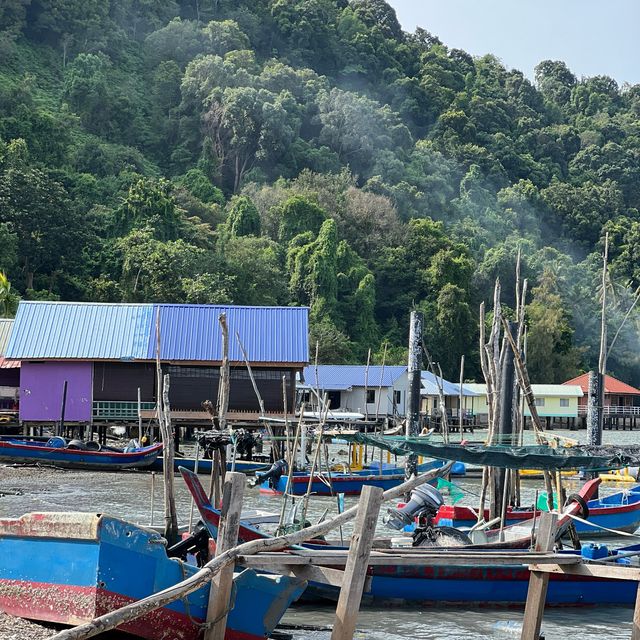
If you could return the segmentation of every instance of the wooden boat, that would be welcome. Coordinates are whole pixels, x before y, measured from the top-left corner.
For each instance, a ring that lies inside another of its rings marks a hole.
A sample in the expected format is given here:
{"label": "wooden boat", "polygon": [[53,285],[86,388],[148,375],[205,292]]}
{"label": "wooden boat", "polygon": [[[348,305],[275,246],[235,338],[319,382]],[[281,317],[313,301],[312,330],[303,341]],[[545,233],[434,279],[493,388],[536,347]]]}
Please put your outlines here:
{"label": "wooden boat", "polygon": [[104,447],[99,450],[95,449],[82,449],[69,445],[64,438],[54,437],[45,442],[38,442],[14,439],[0,440],[0,463],[19,464],[40,464],[65,468],[91,470],[117,470],[149,467],[156,459],[163,449],[161,443],[128,451]]}
{"label": "wooden boat", "polygon": [[[612,536],[611,532],[604,531],[598,527],[605,527],[612,530],[632,533],[640,527],[640,484],[628,490],[618,492],[604,498],[589,500],[588,505],[589,511],[588,520],[590,524],[575,520],[576,532],[589,538],[597,536]],[[469,528],[477,524],[477,514],[473,509],[463,506],[442,505],[434,521],[438,526],[451,526],[457,528]],[[507,513],[507,525],[513,525],[528,520],[533,517],[534,513],[532,509],[516,509],[508,508]],[[488,510],[484,514],[485,520],[490,519]]]}
{"label": "wooden boat", "polygon": [[[527,567],[526,552],[493,552],[489,554],[480,550],[473,552],[484,556],[495,555],[497,560],[469,561],[469,565],[451,566],[437,560],[429,562],[407,559],[408,552],[394,549],[388,552],[388,556],[372,558],[367,572],[368,578],[363,595],[362,604],[413,606],[417,604],[496,606],[522,606],[526,603],[530,574]],[[596,605],[634,605],[639,582],[596,578],[589,576],[551,573],[545,604],[557,606]],[[336,600],[339,593],[338,588],[311,581],[304,595],[305,600]],[[340,568],[334,554],[325,565]],[[620,552],[640,550],[639,545],[618,550]],[[438,554],[455,554],[455,550],[438,550]],[[513,563],[503,557],[510,554],[514,557]],[[323,565],[322,560],[317,557],[313,561]]]}
{"label": "wooden boat", "polygon": [[[484,532],[476,531],[470,544],[456,544],[454,548],[501,549],[529,549],[535,540],[535,533],[538,529],[540,517],[539,512],[537,516],[510,526],[504,527],[502,531],[495,529]],[[221,512],[212,506],[197,476],[185,469],[181,469],[181,473],[199,511],[203,522],[214,540],[217,536]],[[572,516],[582,513],[582,503],[586,502],[594,495],[601,481],[597,478],[587,482],[579,491],[576,498],[570,501],[558,518],[558,530],[561,531],[569,525]],[[268,538],[271,536],[246,522],[240,522],[238,538],[240,543]],[[325,540],[313,540],[302,545],[302,547],[313,549],[317,548],[343,550],[345,545]],[[390,548],[393,542],[388,538],[376,538],[373,544],[374,548]]]}
{"label": "wooden boat", "polygon": [[[179,583],[197,571],[197,567],[167,556],[163,539],[158,533],[113,517],[88,513],[33,513],[18,519],[0,519],[0,610],[16,616],[74,626]],[[258,575],[250,570],[235,574],[236,596],[228,618],[226,640],[260,640],[268,638],[287,608],[305,589],[306,581],[278,576]],[[178,601],[121,626],[121,630],[148,640],[195,640],[200,637],[208,603],[208,585]]]}
{"label": "wooden boat", "polygon": [[[347,473],[337,472],[314,474],[311,486],[311,494],[319,496],[329,496],[341,493],[348,495],[360,495],[363,486],[368,485],[376,486],[386,490],[396,487],[405,480],[404,469],[399,467],[393,466],[385,468],[384,464],[381,474],[375,467]],[[283,475],[276,479],[266,480],[260,484],[260,493],[268,495],[283,495],[287,486],[287,475]],[[295,472],[292,478],[289,494],[299,496],[304,495],[308,489],[310,474],[303,472]],[[444,463],[440,460],[435,460],[418,466],[418,472],[423,473],[441,467]]]}
{"label": "wooden boat", "polygon": [[[270,464],[260,461],[236,460],[234,470],[248,475],[252,475],[257,471],[261,471],[269,468]],[[179,467],[183,467],[195,472],[195,458],[190,458],[176,457],[174,460],[174,471],[178,473]],[[210,476],[212,467],[212,459],[200,458],[198,461],[198,473]],[[163,458],[160,456],[150,465],[149,470],[154,471],[163,471]],[[229,460],[226,465],[227,471],[232,471],[232,464]]]}

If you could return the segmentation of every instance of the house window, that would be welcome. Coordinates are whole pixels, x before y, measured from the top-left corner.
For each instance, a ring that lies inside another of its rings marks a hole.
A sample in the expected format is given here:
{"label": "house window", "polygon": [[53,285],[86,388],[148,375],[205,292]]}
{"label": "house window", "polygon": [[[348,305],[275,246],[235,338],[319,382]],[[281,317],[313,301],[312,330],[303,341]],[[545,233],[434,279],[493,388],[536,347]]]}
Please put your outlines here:
{"label": "house window", "polygon": [[398,406],[401,404],[401,391],[399,390],[394,390],[394,403],[397,407]]}
{"label": "house window", "polygon": [[560,398],[560,407],[569,407],[569,399],[567,398]]}
{"label": "house window", "polygon": [[540,407],[544,407],[545,405],[545,399],[543,398],[535,398],[535,406]]}
{"label": "house window", "polygon": [[375,390],[373,389],[367,389],[366,394],[366,400],[367,404],[371,404],[375,403]]}

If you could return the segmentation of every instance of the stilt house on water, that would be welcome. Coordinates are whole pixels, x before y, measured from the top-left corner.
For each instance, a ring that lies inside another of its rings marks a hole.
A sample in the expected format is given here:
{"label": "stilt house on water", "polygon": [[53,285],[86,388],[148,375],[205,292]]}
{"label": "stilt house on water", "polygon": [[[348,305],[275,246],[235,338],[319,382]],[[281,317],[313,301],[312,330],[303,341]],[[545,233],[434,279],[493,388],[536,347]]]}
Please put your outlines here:
{"label": "stilt house on water", "polygon": [[[626,428],[628,420],[629,427],[635,427],[636,420],[640,419],[640,390],[609,375],[605,375],[605,396],[604,409],[605,427],[619,428],[619,426]],[[588,399],[589,373],[585,373],[562,384],[566,385],[579,385],[584,395],[579,399],[578,410],[578,416],[586,423]]]}
{"label": "stilt house on water", "polygon": [[300,381],[299,389],[309,406],[317,407],[316,393],[322,398],[326,392],[331,411],[347,412],[375,418],[405,416],[405,408],[408,379],[406,366],[383,366],[372,365],[367,368],[365,365],[318,365],[316,374],[316,367],[312,365],[304,369],[303,378],[304,382]]}
{"label": "stilt house on water", "polygon": [[18,404],[20,377],[20,361],[16,360],[8,360],[4,357],[14,321],[11,319],[0,319],[0,411],[8,417],[11,413],[17,409]]}
{"label": "stilt house on water", "polygon": [[111,304],[26,301],[20,303],[6,353],[8,359],[22,361],[20,388],[20,420],[24,423],[52,423],[60,420],[64,386],[67,385],[65,422],[87,424],[95,422],[137,420],[137,395],[140,388],[143,417],[152,417],[157,397],[155,360],[157,351],[156,328],[158,322],[160,333],[160,357],[163,373],[170,374],[170,402],[173,419],[188,422],[209,422],[201,403],[206,400],[216,403],[222,354],[222,340],[219,317],[222,312],[226,314],[229,331],[230,391],[228,419],[239,422],[257,420],[259,407],[236,334],[242,341],[267,413],[281,416],[283,412],[283,375],[286,381],[289,411],[294,407],[296,376],[308,362],[308,309],[303,307],[253,307],[164,304]]}

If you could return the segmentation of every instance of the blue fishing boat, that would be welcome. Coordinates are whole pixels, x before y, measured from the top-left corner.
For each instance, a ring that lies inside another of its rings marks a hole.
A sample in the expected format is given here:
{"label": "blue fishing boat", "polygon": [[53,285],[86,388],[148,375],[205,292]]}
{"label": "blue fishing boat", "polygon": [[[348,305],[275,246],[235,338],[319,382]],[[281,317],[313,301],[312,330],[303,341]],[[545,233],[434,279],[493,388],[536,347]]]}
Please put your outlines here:
{"label": "blue fishing boat", "polygon": [[[405,481],[405,470],[400,467],[383,465],[382,472],[377,465],[358,471],[346,473],[341,472],[321,473],[314,473],[311,485],[311,494],[321,496],[329,496],[341,493],[348,495],[360,495],[363,486],[368,485],[379,487],[385,490],[393,488]],[[288,477],[285,472],[280,475],[269,470],[266,474],[256,474],[260,483],[260,493],[268,495],[282,495],[286,490]],[[305,472],[295,472],[292,476],[288,494],[297,496],[304,495],[308,489],[310,474]],[[423,473],[442,467],[444,462],[440,460],[435,460],[418,466],[418,472]]]}
{"label": "blue fishing boat", "polygon": [[[232,461],[228,461],[226,465],[227,472],[232,470],[249,475],[269,468],[270,464],[265,462],[245,460],[236,460],[234,468]],[[176,457],[174,460],[174,471],[178,473],[179,467],[183,467],[191,471],[195,472],[196,466],[196,458],[190,458]],[[207,458],[202,458],[198,460],[198,473],[210,476],[212,467],[212,460]],[[163,471],[163,458],[160,456],[150,465],[149,470],[154,471]]]}
{"label": "blue fishing boat", "polygon": [[[15,519],[0,519],[0,610],[16,616],[74,626],[146,597],[185,580],[199,569],[195,566],[167,556],[163,538],[155,532],[113,517],[88,513],[34,513]],[[263,640],[269,636],[291,602],[298,598],[306,587],[306,581],[279,576],[258,575],[252,571],[243,571],[234,577],[236,596],[228,616],[226,640]],[[205,619],[210,589],[206,586],[177,601],[121,626],[121,630],[149,640],[195,640],[200,636]]]}
{"label": "blue fishing boat", "polygon": [[[640,484],[630,489],[614,493],[606,497],[589,500],[588,505],[588,521],[575,521],[576,532],[588,538],[600,536],[610,536],[616,531],[632,533],[640,527]],[[457,528],[469,528],[477,524],[477,513],[468,507],[459,505],[443,505],[439,510],[434,522],[438,526],[451,526]],[[533,509],[522,509],[508,508],[507,513],[506,525],[513,525],[532,518],[534,514]],[[489,520],[489,513],[486,509],[485,520]]]}
{"label": "blue fishing boat", "polygon": [[97,442],[83,443],[79,441],[73,441],[67,442],[65,438],[55,436],[44,442],[14,439],[0,440],[0,463],[11,464],[40,464],[65,468],[91,470],[112,470],[129,469],[149,467],[156,459],[162,450],[162,444],[158,443],[147,447],[133,447],[122,450],[106,447],[101,447]]}

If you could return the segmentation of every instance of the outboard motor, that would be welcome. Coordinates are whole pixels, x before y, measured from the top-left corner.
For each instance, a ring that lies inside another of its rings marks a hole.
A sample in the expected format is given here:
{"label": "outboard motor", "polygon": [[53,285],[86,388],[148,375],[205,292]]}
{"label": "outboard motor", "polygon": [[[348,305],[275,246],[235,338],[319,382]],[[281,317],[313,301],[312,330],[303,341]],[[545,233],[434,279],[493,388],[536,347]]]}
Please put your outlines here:
{"label": "outboard motor", "polygon": [[256,484],[260,484],[268,480],[271,487],[275,488],[281,476],[288,472],[288,464],[283,458],[273,463],[273,464],[266,472],[256,472],[255,476],[256,478]]}
{"label": "outboard motor", "polygon": [[412,524],[415,518],[420,517],[425,517],[429,522],[437,513],[439,508],[445,503],[442,494],[436,489],[429,485],[422,485],[412,490],[410,500],[403,508],[388,508],[385,523],[390,527],[401,531],[406,526]]}

